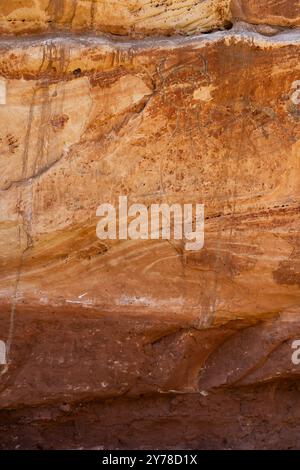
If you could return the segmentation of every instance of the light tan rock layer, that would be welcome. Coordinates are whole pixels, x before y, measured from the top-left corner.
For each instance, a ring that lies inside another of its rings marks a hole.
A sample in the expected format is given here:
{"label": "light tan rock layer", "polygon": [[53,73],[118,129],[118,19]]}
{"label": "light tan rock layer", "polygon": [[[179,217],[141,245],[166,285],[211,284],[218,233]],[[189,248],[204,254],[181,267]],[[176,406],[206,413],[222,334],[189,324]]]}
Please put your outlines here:
{"label": "light tan rock layer", "polygon": [[123,1],[111,0],[3,0],[0,3],[0,34],[43,33],[54,31],[90,31],[123,35],[137,36],[154,35],[189,34],[229,28],[232,22],[242,20],[250,23],[292,27],[300,25],[300,6],[298,0],[192,0],[129,0]]}
{"label": "light tan rock layer", "polygon": [[224,29],[229,23],[230,17],[229,0],[127,0],[123,1],[117,0],[14,0],[5,1],[1,0],[0,5],[0,33],[14,34],[19,33],[45,32],[60,29],[76,31],[92,30],[103,32],[108,32],[119,35],[150,34],[192,33],[217,29]]}

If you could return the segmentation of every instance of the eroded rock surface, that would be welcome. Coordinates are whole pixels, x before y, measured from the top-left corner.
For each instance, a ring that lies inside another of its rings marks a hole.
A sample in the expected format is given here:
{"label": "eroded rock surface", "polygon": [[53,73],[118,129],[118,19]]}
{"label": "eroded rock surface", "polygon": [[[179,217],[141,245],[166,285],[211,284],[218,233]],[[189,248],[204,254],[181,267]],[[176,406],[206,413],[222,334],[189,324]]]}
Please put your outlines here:
{"label": "eroded rock surface", "polygon": [[[2,448],[127,447],[244,448],[299,448],[297,415],[300,366],[291,360],[300,334],[299,310],[300,306],[300,88],[299,51],[300,36],[297,29],[275,29],[270,35],[250,23],[285,26],[289,24],[269,19],[283,2],[265,2],[266,20],[239,14],[232,4],[233,17],[247,22],[208,35],[117,39],[100,35],[103,30],[119,34],[189,32],[203,30],[199,19],[205,5],[217,6],[228,2],[158,2],[158,16],[146,15],[153,3],[146,3],[138,12],[140,20],[133,22],[130,1],[122,6],[132,20],[116,24],[104,2],[94,2],[94,30],[100,34],[78,33],[77,28],[90,30],[89,2],[64,2],[52,23],[48,2],[27,2],[23,19],[34,13],[31,32],[52,31],[49,35],[6,35],[29,32],[27,21],[8,21],[12,14],[21,16],[21,2],[2,3],[0,54],[0,339],[6,346],[6,364],[0,364],[0,439]],[[183,240],[98,240],[96,208],[102,203],[117,205],[120,195],[126,195],[131,203],[205,203],[205,246],[199,251],[187,251]],[[243,2],[243,12],[255,11],[258,2]],[[172,14],[166,24],[160,13],[162,5]],[[211,23],[208,29],[225,28],[224,15],[221,23]],[[286,17],[297,17],[297,10],[285,10]],[[176,16],[173,5],[185,4]],[[186,19],[197,12],[194,23]],[[76,7],[71,20],[71,4]]]}
{"label": "eroded rock surface", "polygon": [[233,16],[250,23],[292,27],[300,26],[300,4],[298,0],[232,0],[232,4],[231,4]]}
{"label": "eroded rock surface", "polygon": [[153,34],[192,33],[225,28],[230,25],[230,0],[129,0],[123,1],[115,0],[50,0],[1,1],[0,10],[0,32],[10,34],[54,31],[58,29],[70,31],[85,31],[90,30],[111,33],[121,35],[146,35]]}

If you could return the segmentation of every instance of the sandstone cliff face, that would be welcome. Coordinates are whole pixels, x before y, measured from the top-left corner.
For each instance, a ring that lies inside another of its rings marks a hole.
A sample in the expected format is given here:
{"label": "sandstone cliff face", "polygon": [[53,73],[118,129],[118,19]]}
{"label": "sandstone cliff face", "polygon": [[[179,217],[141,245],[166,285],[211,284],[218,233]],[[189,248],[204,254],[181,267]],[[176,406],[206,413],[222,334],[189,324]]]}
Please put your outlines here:
{"label": "sandstone cliff face", "polygon": [[[299,3],[291,1],[141,1],[113,2],[21,0],[1,2],[0,11],[0,209],[0,339],[6,347],[6,364],[0,365],[0,447],[7,448],[119,447],[264,448],[298,448],[299,366],[292,361],[294,341],[300,339],[300,205],[300,136]],[[100,203],[116,204],[122,194],[132,203],[205,203],[205,245],[200,251],[187,251],[182,240],[98,240],[96,210]]]}
{"label": "sandstone cliff face", "polygon": [[241,19],[250,23],[292,27],[300,25],[300,4],[298,0],[233,0],[231,6],[233,17]]}

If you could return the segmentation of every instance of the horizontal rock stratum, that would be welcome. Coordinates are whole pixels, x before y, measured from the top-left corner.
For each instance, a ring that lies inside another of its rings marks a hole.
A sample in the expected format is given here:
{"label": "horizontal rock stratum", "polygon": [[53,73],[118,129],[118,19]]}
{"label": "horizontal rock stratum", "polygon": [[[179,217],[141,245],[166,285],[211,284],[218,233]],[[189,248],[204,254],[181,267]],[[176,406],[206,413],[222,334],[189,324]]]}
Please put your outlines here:
{"label": "horizontal rock stratum", "polygon": [[[259,2],[191,1],[115,2],[114,9],[105,2],[50,2],[24,0],[0,2],[0,18],[0,267],[0,448],[101,448],[298,448],[300,366],[292,358],[300,333],[300,90],[298,2],[269,2]],[[184,240],[99,240],[96,234],[98,205],[105,203],[116,205],[120,196],[127,196],[130,204],[205,204],[205,247],[196,251],[187,251]]]}

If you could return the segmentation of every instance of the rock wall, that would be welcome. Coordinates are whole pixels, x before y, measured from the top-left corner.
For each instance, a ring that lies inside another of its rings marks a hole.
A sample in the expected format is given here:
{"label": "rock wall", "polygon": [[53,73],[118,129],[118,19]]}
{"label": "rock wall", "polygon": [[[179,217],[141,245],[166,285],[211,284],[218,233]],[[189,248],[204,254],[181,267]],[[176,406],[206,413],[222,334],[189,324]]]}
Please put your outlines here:
{"label": "rock wall", "polygon": [[11,1],[4,1],[0,9],[0,32],[7,34],[46,32],[61,30],[70,31],[84,31],[107,32],[119,35],[151,35],[179,33],[189,34],[202,31],[209,31],[224,28],[229,25],[231,16],[230,11],[230,0],[126,0],[122,2],[118,0],[15,0]]}
{"label": "rock wall", "polygon": [[[0,448],[145,448],[299,448],[299,367],[295,340],[300,340],[300,66],[299,1],[156,0],[98,1],[3,0],[0,5],[0,319]],[[116,205],[123,194],[131,204],[205,204],[205,242],[202,250],[188,251],[183,240],[99,240],[96,234],[98,205],[105,203]]]}
{"label": "rock wall", "polygon": [[285,0],[281,1],[277,0],[233,0],[231,6],[232,13],[234,18],[243,20],[250,23],[272,25],[286,27],[299,27],[300,23],[300,5],[298,0]]}

